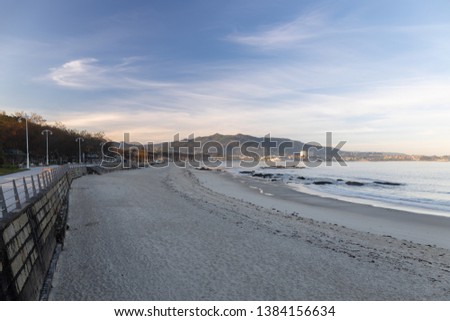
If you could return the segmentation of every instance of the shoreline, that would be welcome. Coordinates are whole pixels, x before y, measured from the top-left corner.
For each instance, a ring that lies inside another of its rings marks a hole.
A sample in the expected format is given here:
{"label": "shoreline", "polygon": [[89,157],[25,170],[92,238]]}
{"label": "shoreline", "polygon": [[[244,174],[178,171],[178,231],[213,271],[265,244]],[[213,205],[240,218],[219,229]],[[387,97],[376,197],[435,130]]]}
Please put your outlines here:
{"label": "shoreline", "polygon": [[423,215],[433,216],[437,216],[450,218],[450,214],[446,212],[427,208],[423,207],[415,207],[393,203],[385,201],[374,200],[363,198],[359,198],[350,196],[346,196],[322,192],[316,191],[308,188],[301,185],[295,187],[294,184],[287,184],[287,186],[301,193],[319,197],[337,200],[354,204],[358,204],[371,206],[376,208],[380,208],[396,210],[411,213]]}
{"label": "shoreline", "polygon": [[[263,205],[269,208],[273,207],[286,212],[299,211],[302,216],[324,222],[340,225],[364,232],[374,233],[378,235],[389,235],[397,238],[424,244],[434,245],[450,249],[450,217],[446,216],[417,213],[397,209],[374,206],[369,204],[363,204],[305,193],[292,188],[282,182],[274,182],[252,178],[245,175],[238,176],[226,171],[199,171],[195,170],[194,173],[205,186],[225,195],[250,200],[254,203]],[[222,184],[215,179],[213,175],[218,175],[226,183]],[[206,179],[207,174],[211,175]]]}
{"label": "shoreline", "polygon": [[[427,215],[434,215],[450,217],[450,189],[448,171],[449,167],[427,165],[426,168],[420,168],[400,165],[403,162],[383,162],[388,165],[369,167],[359,165],[355,167],[345,166],[341,170],[337,171],[330,167],[315,168],[311,170],[307,167],[299,167],[297,171],[266,167],[253,168],[249,170],[237,167],[223,169],[237,176],[244,175],[253,176],[256,180],[260,177],[283,181],[291,188],[300,192],[312,195],[360,204],[371,205],[375,207],[387,208]],[[423,173],[416,176],[411,174],[423,169]],[[352,162],[366,165],[371,162]],[[433,181],[439,176],[440,180]],[[389,173],[395,174],[391,177]]]}

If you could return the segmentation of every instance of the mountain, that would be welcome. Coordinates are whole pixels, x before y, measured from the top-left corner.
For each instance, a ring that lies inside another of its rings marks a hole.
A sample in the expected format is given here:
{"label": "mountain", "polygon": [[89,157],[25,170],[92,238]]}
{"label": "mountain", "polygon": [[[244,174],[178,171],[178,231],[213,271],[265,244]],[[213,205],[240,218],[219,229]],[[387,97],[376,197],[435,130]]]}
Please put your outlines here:
{"label": "mountain", "polygon": [[[196,153],[200,153],[221,156],[225,155],[237,157],[248,155],[249,151],[257,154],[261,157],[266,156],[282,156],[291,157],[298,155],[303,151],[309,149],[310,155],[317,157],[324,158],[326,149],[329,153],[331,148],[320,148],[320,146],[308,144],[298,141],[285,138],[269,137],[258,137],[239,133],[235,135],[225,135],[218,133],[208,136],[195,137],[195,142],[200,143],[200,147],[196,149]],[[270,146],[265,147],[269,142],[271,143],[270,154],[264,151]],[[181,143],[187,144],[190,140],[185,138]]]}
{"label": "mountain", "polygon": [[[209,142],[216,142],[220,143],[223,147],[230,146],[234,142],[238,142],[241,147],[245,144],[249,144],[249,142],[253,142],[258,144],[260,148],[253,148],[260,156],[263,155],[263,144],[264,140],[269,141],[268,137],[259,137],[248,135],[243,134],[229,135],[224,135],[218,133],[209,136],[199,137],[195,140],[200,142],[202,147]],[[295,153],[299,153],[305,148],[309,147],[309,146],[300,141],[290,140],[292,139],[282,138],[270,137],[270,142],[274,142],[275,146],[271,150],[271,154],[274,156],[278,156],[284,152],[287,157]],[[289,146],[285,145],[287,142]],[[239,155],[239,152],[236,154]],[[286,146],[286,148],[282,147]]]}
{"label": "mountain", "polygon": [[[192,147],[196,144],[200,143],[200,147],[195,146],[195,154],[201,154],[213,156],[222,156],[224,155],[236,157],[249,156],[248,151],[258,154],[261,157],[269,155],[264,153],[263,142],[269,138],[248,135],[240,133],[233,135],[225,135],[218,133],[212,135],[196,137],[194,142],[190,139],[183,139],[178,142],[180,154],[192,154],[187,150],[190,142]],[[319,158],[323,160],[337,157],[337,151],[332,148],[320,146],[286,138],[269,137],[274,146],[270,151],[270,156],[276,157],[279,156],[292,157],[299,156],[302,151],[307,151],[310,159]],[[339,156],[345,161],[450,161],[450,156],[434,156],[410,155],[402,153],[382,152],[359,152],[339,150]],[[163,150],[167,150],[167,145],[163,148],[162,144],[156,144],[148,150],[152,152],[159,153]],[[255,145],[259,147],[249,147]],[[336,144],[332,147],[337,148]]]}

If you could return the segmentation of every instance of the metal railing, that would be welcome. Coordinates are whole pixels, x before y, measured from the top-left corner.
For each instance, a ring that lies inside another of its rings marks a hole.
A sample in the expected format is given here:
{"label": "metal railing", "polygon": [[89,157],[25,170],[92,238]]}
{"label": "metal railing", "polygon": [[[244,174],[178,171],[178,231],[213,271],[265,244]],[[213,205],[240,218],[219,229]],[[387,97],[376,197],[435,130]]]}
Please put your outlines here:
{"label": "metal railing", "polygon": [[8,215],[14,211],[22,209],[25,205],[29,203],[30,199],[40,194],[55,182],[56,182],[67,173],[70,169],[78,167],[84,167],[84,165],[66,165],[55,168],[45,169],[38,174],[26,176],[8,181],[0,184],[0,220],[5,219]]}

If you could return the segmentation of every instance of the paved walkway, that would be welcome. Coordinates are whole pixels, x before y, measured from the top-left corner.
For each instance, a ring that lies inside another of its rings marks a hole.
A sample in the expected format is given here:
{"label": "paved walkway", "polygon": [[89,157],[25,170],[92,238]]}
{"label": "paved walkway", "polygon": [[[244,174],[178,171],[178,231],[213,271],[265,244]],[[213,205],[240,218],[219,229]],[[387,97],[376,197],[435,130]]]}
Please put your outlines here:
{"label": "paved walkway", "polygon": [[60,166],[58,165],[50,165],[52,166],[33,167],[28,170],[23,171],[11,174],[5,175],[0,176],[0,184],[7,182],[9,182],[15,179],[20,179],[23,177],[40,174],[42,172],[49,169],[50,168],[56,168]]}

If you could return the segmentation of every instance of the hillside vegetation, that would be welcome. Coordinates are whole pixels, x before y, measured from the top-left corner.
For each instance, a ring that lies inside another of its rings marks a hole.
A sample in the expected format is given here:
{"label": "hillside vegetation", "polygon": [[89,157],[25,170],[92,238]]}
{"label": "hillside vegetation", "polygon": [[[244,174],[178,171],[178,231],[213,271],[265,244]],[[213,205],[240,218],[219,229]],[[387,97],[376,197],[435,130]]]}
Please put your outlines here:
{"label": "hillside vegetation", "polygon": [[[75,140],[79,137],[85,139],[81,146],[85,161],[90,162],[100,157],[101,148],[100,144],[106,141],[103,132],[93,133],[66,128],[62,123],[57,123],[53,125],[47,124],[46,120],[41,116],[37,114],[30,114],[28,122],[28,131],[29,145],[30,163],[37,165],[40,164],[45,164],[46,154],[46,138],[42,131],[48,128],[53,134],[49,136],[49,156],[50,164],[61,164],[69,162],[78,162],[79,154],[78,144]],[[22,112],[17,112],[11,115],[5,113],[0,111],[0,167],[13,167],[26,163],[26,136],[25,121],[18,121],[25,114]]]}

